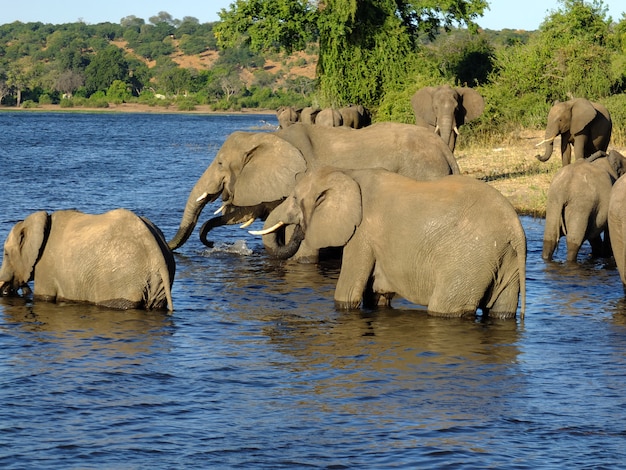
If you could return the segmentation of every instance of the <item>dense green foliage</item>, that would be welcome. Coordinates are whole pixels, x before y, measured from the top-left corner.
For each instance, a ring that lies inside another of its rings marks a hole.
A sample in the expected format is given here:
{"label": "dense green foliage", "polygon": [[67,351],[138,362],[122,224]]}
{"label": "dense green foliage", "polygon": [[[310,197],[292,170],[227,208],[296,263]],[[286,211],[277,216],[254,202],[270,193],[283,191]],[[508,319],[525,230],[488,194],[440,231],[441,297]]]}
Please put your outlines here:
{"label": "dense green foliage", "polygon": [[[229,9],[220,11],[221,22],[201,24],[194,18],[175,19],[164,11],[146,21],[130,15],[117,24],[108,23],[89,25],[80,22],[60,25],[18,22],[0,26],[0,104],[12,106],[59,103],[63,106],[99,106],[128,101],[190,109],[199,104],[208,104],[219,110],[262,107],[273,108],[286,104],[302,106],[314,103],[322,105],[364,104],[374,112],[375,119],[414,122],[409,98],[420,87],[444,83],[476,87],[487,100],[484,116],[467,127],[476,135],[509,131],[517,126],[542,128],[552,102],[581,96],[605,103],[614,116],[616,134],[622,133],[626,119],[626,19],[609,19],[602,0],[559,0],[560,7],[547,16],[537,32],[480,30],[480,16],[489,2],[481,0],[329,0],[313,2],[306,0],[236,0]],[[211,54],[216,58],[209,67],[182,66],[179,59],[183,55],[201,57]],[[316,80],[288,73],[290,68],[305,64],[314,59],[318,71]],[[303,50],[307,53],[293,62],[287,63],[288,54]],[[265,65],[270,61],[281,64],[281,70]]]}

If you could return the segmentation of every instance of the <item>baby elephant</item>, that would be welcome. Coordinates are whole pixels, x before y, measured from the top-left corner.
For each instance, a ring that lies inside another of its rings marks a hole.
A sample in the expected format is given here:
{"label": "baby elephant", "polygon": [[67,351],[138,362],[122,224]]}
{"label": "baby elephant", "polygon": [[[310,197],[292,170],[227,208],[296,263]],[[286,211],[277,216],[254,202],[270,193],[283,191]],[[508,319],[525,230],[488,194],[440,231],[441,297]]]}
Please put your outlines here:
{"label": "baby elephant", "polygon": [[610,238],[607,223],[609,200],[613,184],[626,170],[626,159],[619,153],[613,150],[608,155],[601,150],[586,159],[576,160],[573,164],[564,166],[555,175],[548,191],[544,232],[542,258],[546,260],[551,260],[561,237],[566,236],[567,250],[566,261],[575,262],[583,241],[588,240],[592,248],[592,256],[611,256]]}
{"label": "baby elephant", "polygon": [[99,215],[86,214],[73,210],[63,210],[49,214],[43,211],[33,213],[13,227],[5,242],[3,262],[0,271],[0,294],[5,295],[15,294],[20,290],[25,294],[31,293],[27,282],[34,280],[34,298],[55,302],[68,301],[91,303],[112,308],[125,309],[137,308],[173,310],[171,289],[175,273],[175,261],[160,230],[149,221],[139,217],[126,209],[118,209]]}
{"label": "baby elephant", "polygon": [[[294,236],[299,243],[302,239],[312,247],[344,246],[341,270],[335,293],[336,307],[345,309],[356,308],[367,303],[388,305],[395,293],[417,304],[426,305],[430,314],[445,316],[474,315],[479,307],[487,315],[502,318],[515,318],[521,292],[521,316],[525,308],[526,237],[518,216],[509,201],[496,190],[485,183],[463,176],[447,176],[435,181],[421,182],[382,169],[346,170],[325,167],[310,172],[299,181],[290,196],[276,208],[276,218],[284,224],[297,225]],[[254,234],[262,234],[280,228],[275,225]]]}

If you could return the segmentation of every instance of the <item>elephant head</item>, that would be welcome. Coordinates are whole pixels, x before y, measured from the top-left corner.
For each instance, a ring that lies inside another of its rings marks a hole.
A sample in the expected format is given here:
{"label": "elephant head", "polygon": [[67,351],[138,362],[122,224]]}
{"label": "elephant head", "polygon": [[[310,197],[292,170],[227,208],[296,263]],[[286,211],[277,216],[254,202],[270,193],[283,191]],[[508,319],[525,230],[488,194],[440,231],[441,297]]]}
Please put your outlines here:
{"label": "elephant head", "polygon": [[[584,147],[592,148],[594,146],[593,150],[606,150],[611,130],[610,116],[604,107],[585,99],[574,99],[562,102],[556,101],[550,110],[548,116],[545,137],[537,146],[545,144],[545,150],[543,155],[536,155],[537,159],[543,162],[547,161],[553,154],[554,140],[561,135],[561,150],[564,165],[569,164],[571,160],[571,152],[570,145],[572,141],[582,148],[576,149],[577,159],[592,153]],[[599,113],[606,117],[597,125],[598,129],[591,129],[590,124],[597,118]],[[577,136],[582,136],[586,139],[588,138],[591,142],[576,142]]]}
{"label": "elephant head", "polygon": [[[277,247],[269,250],[270,255],[283,259],[291,257],[299,250],[304,239],[309,250],[317,250],[327,247],[341,247],[348,243],[361,223],[363,212],[360,187],[357,182],[346,174],[329,167],[323,167],[307,173],[301,180],[291,196],[286,199],[271,213],[266,222],[264,230],[249,232],[255,235],[261,235],[270,239],[267,243],[264,239],[265,247]],[[282,245],[274,240],[277,236],[287,238],[278,234],[286,226],[295,226],[294,234]]]}
{"label": "elephant head", "polygon": [[49,218],[47,212],[41,211],[29,215],[26,219],[15,224],[4,243],[4,255],[2,265],[0,269],[0,295],[14,295],[21,289],[24,294],[30,294],[30,289],[27,283],[33,278],[34,268],[41,254],[49,229]]}
{"label": "elephant head", "polygon": [[[225,218],[235,210],[230,206],[246,207],[250,208],[250,217],[253,217],[260,206],[271,205],[287,196],[295,184],[296,175],[307,170],[304,158],[298,149],[284,140],[270,133],[254,133],[237,131],[231,134],[222,145],[215,158],[199,179],[190,192],[179,228],[176,234],[168,244],[173,251],[184,244],[196,226],[199,216],[206,204],[215,201],[221,194],[224,204],[221,209]],[[242,211],[238,210],[239,217]]]}
{"label": "elephant head", "polygon": [[299,121],[300,114],[301,110],[297,109],[293,106],[282,106],[277,109],[276,113],[280,128],[285,128]]}
{"label": "elephant head", "polygon": [[428,127],[440,136],[453,152],[454,150],[457,136],[459,132],[458,127],[480,116],[484,109],[484,99],[477,91],[468,87],[461,87],[453,88],[448,85],[444,85],[437,87],[426,87],[417,91],[410,100],[416,117],[416,125],[424,127]]}

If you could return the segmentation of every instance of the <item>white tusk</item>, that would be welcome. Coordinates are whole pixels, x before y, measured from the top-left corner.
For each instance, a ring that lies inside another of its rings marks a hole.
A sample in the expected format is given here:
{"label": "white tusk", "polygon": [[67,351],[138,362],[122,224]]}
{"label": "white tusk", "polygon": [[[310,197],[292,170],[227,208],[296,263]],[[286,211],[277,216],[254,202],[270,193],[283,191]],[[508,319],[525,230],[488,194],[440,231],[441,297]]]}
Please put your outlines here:
{"label": "white tusk", "polygon": [[556,137],[554,137],[550,139],[545,139],[538,143],[536,146],[537,147],[543,144],[548,142],[552,142],[554,141]]}
{"label": "white tusk", "polygon": [[281,221],[269,228],[261,230],[255,230],[249,231],[250,234],[255,235],[265,235],[274,232],[285,224],[285,223]]}
{"label": "white tusk", "polygon": [[250,219],[241,225],[240,226],[241,229],[244,229],[250,226],[255,220],[254,216],[253,218],[252,216]]}
{"label": "white tusk", "polygon": [[453,131],[454,129],[454,131],[457,135],[457,136],[459,135],[459,131],[457,127],[458,126],[454,126]]}
{"label": "white tusk", "polygon": [[201,196],[196,199],[196,202],[200,202],[205,199],[208,195],[207,191],[206,193],[205,191]]}
{"label": "white tusk", "polygon": [[226,205],[225,203],[223,204],[221,204],[223,205],[212,214],[215,215],[216,215],[220,213],[225,209]]}

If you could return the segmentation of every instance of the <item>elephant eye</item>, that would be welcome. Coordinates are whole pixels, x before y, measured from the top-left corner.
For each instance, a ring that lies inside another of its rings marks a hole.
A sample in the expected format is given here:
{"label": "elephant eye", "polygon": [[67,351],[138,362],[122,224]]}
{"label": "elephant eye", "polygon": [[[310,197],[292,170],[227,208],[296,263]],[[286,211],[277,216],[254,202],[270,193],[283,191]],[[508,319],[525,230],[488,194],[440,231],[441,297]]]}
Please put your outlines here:
{"label": "elephant eye", "polygon": [[325,200],[326,196],[326,191],[325,191],[318,195],[318,196],[315,202],[315,206],[318,206]]}

